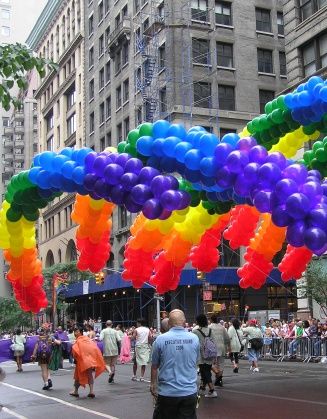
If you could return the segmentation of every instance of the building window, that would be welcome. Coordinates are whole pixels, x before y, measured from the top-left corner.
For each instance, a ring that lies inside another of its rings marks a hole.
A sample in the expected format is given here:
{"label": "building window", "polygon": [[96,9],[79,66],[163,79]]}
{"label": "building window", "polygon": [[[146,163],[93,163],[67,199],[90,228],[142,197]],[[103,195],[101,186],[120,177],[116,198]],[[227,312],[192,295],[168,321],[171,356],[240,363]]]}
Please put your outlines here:
{"label": "building window", "polygon": [[302,21],[306,19],[312,15],[327,4],[327,0],[299,0],[300,7],[300,11],[301,19]]}
{"label": "building window", "polygon": [[46,121],[47,131],[48,133],[52,128],[53,130],[54,124],[54,120],[53,111],[52,109],[46,117]]}
{"label": "building window", "polygon": [[100,124],[103,124],[105,121],[105,106],[104,102],[102,102],[99,107],[99,118]]}
{"label": "building window", "polygon": [[129,120],[129,117],[128,117],[124,119],[124,136],[126,139],[129,132],[130,128]]}
{"label": "building window", "polygon": [[108,12],[109,14],[110,6],[110,0],[104,0],[104,8],[105,16]]}
{"label": "building window", "polygon": [[316,38],[308,44],[302,48],[302,53],[304,69],[304,75],[309,76],[327,65],[327,33],[321,36]]}
{"label": "building window", "polygon": [[140,9],[140,0],[134,0],[134,12],[137,13]]}
{"label": "building window", "polygon": [[108,147],[112,146],[112,141],[111,132],[110,132],[106,134],[106,146]]}
{"label": "building window", "polygon": [[121,50],[119,50],[115,55],[115,73],[117,74],[121,69]]}
{"label": "building window", "polygon": [[165,68],[166,53],[165,48],[165,43],[161,45],[158,50],[159,66],[159,71]]}
{"label": "building window", "polygon": [[95,128],[95,123],[94,112],[92,112],[89,116],[90,132],[91,133],[93,133]]}
{"label": "building window", "polygon": [[89,37],[93,34],[94,30],[94,17],[92,14],[89,18],[88,22],[89,36]]}
{"label": "building window", "polygon": [[104,53],[104,35],[101,35],[99,38],[99,57],[101,57]]}
{"label": "building window", "polygon": [[256,19],[256,30],[258,31],[267,32],[271,33],[271,25],[270,10],[266,9],[257,8],[255,9]]}
{"label": "building window", "polygon": [[237,131],[236,129],[232,128],[224,128],[220,127],[219,132],[220,138],[221,140],[224,136],[225,135],[231,133],[236,133]]}
{"label": "building window", "polygon": [[117,89],[116,87],[116,109],[119,109],[122,105],[122,98],[121,91],[121,87],[120,85]]}
{"label": "building window", "polygon": [[100,149],[102,152],[105,148],[105,137],[102,137],[100,140]]}
{"label": "building window", "polygon": [[191,3],[191,18],[198,21],[207,22],[208,20],[208,0],[192,0]]}
{"label": "building window", "polygon": [[76,114],[74,114],[68,118],[67,121],[67,134],[69,138],[73,133],[77,132],[76,131]]}
{"label": "building window", "polygon": [[129,99],[129,79],[126,79],[123,83],[123,103],[127,102]]}
{"label": "building window", "polygon": [[110,82],[111,76],[111,72],[110,74],[111,68],[110,68],[111,66],[110,61],[108,61],[105,66],[105,82],[106,84]]}
{"label": "building window", "polygon": [[94,79],[92,79],[89,83],[89,100],[95,99],[94,98]]}
{"label": "building window", "polygon": [[3,126],[4,127],[10,127],[10,119],[8,117],[4,117],[2,118]]}
{"label": "building window", "polygon": [[274,91],[264,90],[259,90],[259,94],[260,112],[261,114],[265,113],[265,105],[273,100],[275,95]]}
{"label": "building window", "polygon": [[75,86],[73,86],[73,89],[66,93],[67,103],[67,110],[69,110],[76,102],[76,95]]}
{"label": "building window", "polygon": [[211,84],[206,82],[198,82],[194,83],[194,106],[196,107],[209,108],[211,107]]}
{"label": "building window", "polygon": [[148,18],[143,22],[142,31],[143,29],[143,33],[145,33],[149,27],[149,18]]}
{"label": "building window", "polygon": [[128,222],[127,211],[125,207],[124,206],[120,206],[119,209],[119,228],[123,228],[127,226]]}
{"label": "building window", "polygon": [[277,12],[277,23],[278,35],[280,35],[284,36],[284,24],[283,13],[281,12]]}
{"label": "building window", "polygon": [[128,14],[128,8],[127,3],[122,9],[122,18],[126,18]]}
{"label": "building window", "polygon": [[46,143],[46,147],[47,151],[52,151],[54,148],[54,138],[52,135],[51,137],[47,139]]}
{"label": "building window", "polygon": [[122,64],[123,66],[127,64],[129,61],[129,43],[127,42],[123,44],[122,51]]}
{"label": "building window", "polygon": [[94,47],[91,47],[89,50],[89,68],[93,67],[94,65]]}
{"label": "building window", "polygon": [[235,90],[234,86],[219,85],[218,88],[218,92],[219,108],[223,110],[231,110],[231,111],[235,110]]}
{"label": "building window", "polygon": [[106,119],[110,118],[111,116],[111,98],[110,96],[106,98]]}
{"label": "building window", "polygon": [[1,9],[1,15],[2,19],[9,20],[10,18],[10,10],[6,9]]}
{"label": "building window", "polygon": [[6,37],[9,37],[10,35],[10,27],[4,26],[2,26],[1,29],[1,34]]}
{"label": "building window", "polygon": [[210,63],[210,47],[209,40],[203,39],[199,39],[193,38],[192,41],[192,55],[193,63],[204,64],[206,65]]}
{"label": "building window", "polygon": [[229,3],[222,1],[216,1],[215,4],[215,18],[216,24],[224,25],[228,26],[232,26],[232,18],[231,3]]}
{"label": "building window", "polygon": [[142,107],[140,106],[136,109],[136,113],[135,117],[136,121],[136,125],[138,125],[142,123],[143,122],[142,111]]}
{"label": "building window", "polygon": [[161,89],[160,88],[159,94],[159,98],[160,102],[159,107],[161,113],[166,113],[167,111],[167,96],[166,87],[165,87]]}
{"label": "building window", "polygon": [[280,74],[281,76],[285,76],[287,75],[286,68],[286,57],[285,52],[279,52],[279,56]]}
{"label": "building window", "polygon": [[268,73],[272,74],[273,72],[273,60],[272,51],[270,50],[263,49],[259,49],[257,50],[258,58],[258,71],[262,73]]}
{"label": "building window", "polygon": [[110,36],[110,26],[108,26],[105,31],[105,44],[108,45]]}
{"label": "building window", "polygon": [[122,137],[122,125],[121,123],[117,125],[117,143],[121,142],[123,138]]}
{"label": "building window", "polygon": [[102,0],[98,5],[98,16],[99,22],[100,24],[103,20],[104,16],[104,5]]}
{"label": "building window", "polygon": [[225,43],[217,42],[216,46],[217,50],[217,65],[223,67],[233,68],[233,46],[234,45]]}
{"label": "building window", "polygon": [[100,91],[103,87],[104,89],[105,83],[105,79],[104,68],[102,68],[99,72],[99,89]]}

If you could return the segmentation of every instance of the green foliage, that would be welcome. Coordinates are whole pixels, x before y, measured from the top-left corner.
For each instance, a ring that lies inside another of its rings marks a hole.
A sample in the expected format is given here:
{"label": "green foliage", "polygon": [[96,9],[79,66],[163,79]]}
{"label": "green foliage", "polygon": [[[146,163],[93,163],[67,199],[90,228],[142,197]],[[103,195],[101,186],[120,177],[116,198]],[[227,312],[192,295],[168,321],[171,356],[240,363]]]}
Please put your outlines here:
{"label": "green foliage", "polygon": [[306,274],[306,284],[298,286],[300,293],[302,297],[310,298],[316,301],[325,315],[327,316],[327,259],[323,258],[319,259],[313,259],[310,263],[307,269]]}
{"label": "green foliage", "polygon": [[45,77],[46,72],[44,67],[49,66],[51,70],[57,70],[58,66],[51,61],[46,59],[37,57],[29,48],[21,44],[17,43],[15,44],[4,44],[0,45],[0,77],[2,80],[0,84],[0,103],[7,112],[13,104],[14,108],[19,108],[21,104],[19,100],[11,94],[10,90],[14,87],[15,83],[19,89],[27,89],[28,85],[25,73],[35,68],[41,77]]}
{"label": "green foliage", "polygon": [[13,331],[18,328],[23,326],[27,326],[27,327],[31,326],[31,313],[28,313],[22,310],[17,302],[14,298],[0,298],[0,331],[7,331],[11,330]]}

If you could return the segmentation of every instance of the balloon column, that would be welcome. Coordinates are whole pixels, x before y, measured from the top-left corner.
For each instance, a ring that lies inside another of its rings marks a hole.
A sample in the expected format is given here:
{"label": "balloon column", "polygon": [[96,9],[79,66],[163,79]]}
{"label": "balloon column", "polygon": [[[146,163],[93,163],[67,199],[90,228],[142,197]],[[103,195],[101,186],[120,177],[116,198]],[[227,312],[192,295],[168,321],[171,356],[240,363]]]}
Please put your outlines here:
{"label": "balloon column", "polygon": [[42,287],[41,265],[37,257],[34,223],[38,218],[40,209],[64,192],[76,192],[77,196],[72,218],[79,226],[77,230],[77,246],[80,252],[79,269],[96,272],[105,264],[110,252],[109,238],[111,227],[111,216],[115,205],[123,206],[132,213],[140,213],[131,229],[131,236],[126,245],[123,278],[131,281],[137,289],[149,280],[161,293],[177,287],[181,271],[189,261],[198,269],[209,271],[216,266],[219,258],[217,248],[222,236],[229,241],[232,249],[247,245],[244,266],[239,270],[240,286],[257,288],[263,285],[272,267],[272,259],[286,241],[290,244],[280,267],[283,279],[298,278],[312,254],[321,255],[327,250],[327,183],[324,179],[327,173],[327,137],[315,143],[312,151],[307,151],[300,161],[290,160],[307,140],[315,140],[327,133],[327,82],[318,77],[313,77],[292,92],[267,103],[264,114],[250,121],[240,134],[227,134],[220,139],[198,125],[186,130],[182,125],[160,120],[153,123],[144,123],[130,131],[125,141],[118,144],[118,149],[107,149],[99,153],[87,148],[77,150],[65,148],[59,152],[45,151],[35,157],[31,169],[14,176],[10,181],[0,213],[0,243],[10,267],[7,277],[12,284],[17,299],[25,310],[37,311],[47,303]]}

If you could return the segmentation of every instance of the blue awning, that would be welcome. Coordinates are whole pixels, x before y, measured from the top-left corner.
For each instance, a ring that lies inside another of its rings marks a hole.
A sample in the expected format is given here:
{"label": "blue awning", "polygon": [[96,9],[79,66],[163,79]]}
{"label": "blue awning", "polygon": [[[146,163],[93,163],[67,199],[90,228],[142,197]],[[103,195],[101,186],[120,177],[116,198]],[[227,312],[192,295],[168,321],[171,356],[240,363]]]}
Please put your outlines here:
{"label": "blue awning", "polygon": [[[132,287],[132,283],[123,280],[120,273],[109,273],[105,279],[104,284],[100,285],[96,284],[94,279],[89,280],[89,294],[104,292],[119,289]],[[214,270],[210,273],[206,274],[206,281],[214,285],[233,285],[238,286],[239,278],[237,275],[237,268],[219,268]],[[196,270],[192,269],[186,269],[182,271],[180,286],[197,285],[198,287],[201,283],[196,276]],[[63,292],[65,298],[69,298],[78,297],[83,295],[83,282],[77,282],[79,283],[70,284]],[[270,274],[266,284],[270,285],[279,285],[283,283],[278,269],[274,269]],[[148,284],[142,288],[150,288]]]}

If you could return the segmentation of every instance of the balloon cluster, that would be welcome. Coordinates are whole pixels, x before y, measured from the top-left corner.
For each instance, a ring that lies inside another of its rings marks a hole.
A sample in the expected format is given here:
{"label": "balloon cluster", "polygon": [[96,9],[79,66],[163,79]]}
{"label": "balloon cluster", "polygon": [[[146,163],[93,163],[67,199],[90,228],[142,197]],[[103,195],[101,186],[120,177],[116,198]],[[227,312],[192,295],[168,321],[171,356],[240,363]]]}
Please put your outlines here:
{"label": "balloon cluster", "polygon": [[296,248],[288,244],[286,252],[281,262],[278,267],[281,273],[281,277],[284,282],[288,281],[292,279],[300,279],[304,272],[313,255],[311,251],[304,247],[300,247]]}
{"label": "balloon cluster", "polygon": [[112,224],[111,217],[115,205],[102,200],[94,200],[88,196],[77,195],[73,211],[71,217],[79,226],[76,232],[77,248],[80,252],[80,256],[77,265],[78,269],[84,271],[89,270],[94,273],[99,272],[103,267],[109,258],[111,246],[110,243],[110,235]]}
{"label": "balloon cluster", "polygon": [[[132,213],[142,212],[131,229],[132,236],[126,246],[123,278],[133,281],[136,288],[149,280],[161,293],[177,286],[182,267],[191,259],[195,266],[207,271],[218,262],[217,246],[225,225],[227,229],[223,234],[233,248],[250,244],[245,255],[246,263],[239,271],[241,286],[261,287],[272,266],[271,260],[280,248],[285,237],[291,247],[281,265],[285,278],[299,273],[292,264],[303,252],[302,269],[311,254],[322,255],[327,249],[327,183],[322,178],[327,174],[327,139],[316,142],[312,151],[306,152],[303,159],[297,162],[289,160],[306,141],[317,139],[321,132],[327,134],[327,83],[318,77],[312,77],[293,92],[275,99],[266,105],[264,114],[250,121],[240,134],[227,134],[220,139],[197,125],[187,130],[182,125],[160,120],[153,124],[145,123],[130,131],[126,139],[118,145],[118,152],[111,147],[98,154],[87,147],[77,150],[65,148],[58,153],[47,151],[35,156],[31,170],[14,176],[9,183],[0,214],[0,244],[11,267],[7,275],[23,308],[35,311],[46,305],[45,295],[41,291],[42,280],[40,263],[37,258],[34,223],[39,215],[39,210],[64,191],[78,193],[73,218],[79,225],[77,232],[77,246],[81,254],[78,267],[96,272],[100,270],[109,255],[110,218],[114,205],[122,205]],[[259,213],[263,214],[261,227],[251,240],[260,219]]]}

